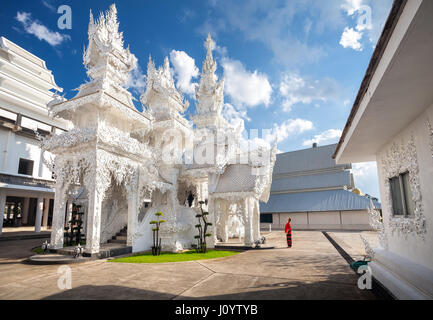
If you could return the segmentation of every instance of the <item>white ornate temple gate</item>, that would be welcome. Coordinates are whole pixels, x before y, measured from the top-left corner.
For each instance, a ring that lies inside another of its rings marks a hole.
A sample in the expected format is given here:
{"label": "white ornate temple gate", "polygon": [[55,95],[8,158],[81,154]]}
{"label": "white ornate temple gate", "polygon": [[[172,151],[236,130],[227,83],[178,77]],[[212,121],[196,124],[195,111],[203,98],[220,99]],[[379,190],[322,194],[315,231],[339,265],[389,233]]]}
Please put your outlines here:
{"label": "white ornate temple gate", "polygon": [[[129,72],[135,67],[137,60],[129,50],[124,48],[122,33],[118,31],[117,9],[113,6],[95,22],[91,13],[88,33],[89,43],[84,53],[83,61],[90,81],[81,85],[76,96],[68,101],[58,96],[49,104],[51,115],[71,121],[74,125],[74,129],[42,141],[43,148],[56,155],[52,168],[57,177],[51,248],[62,249],[65,221],[66,201],[79,187],[86,192],[86,253],[91,254],[99,253],[100,245],[127,225],[127,244],[134,252],[149,250],[152,244],[152,231],[150,223],[157,211],[162,211],[167,222],[162,225],[163,250],[175,251],[190,248],[196,234],[196,215],[199,211],[198,201],[205,201],[204,209],[209,211],[209,220],[213,224],[212,239],[208,237],[208,247],[212,248],[219,237],[223,241],[237,234],[243,237],[246,245],[251,245],[260,238],[259,219],[259,201],[268,201],[276,150],[276,144],[262,165],[251,161],[249,152],[241,151],[239,145],[241,137],[239,129],[231,127],[222,115],[224,100],[224,80],[219,81],[215,73],[217,65],[212,55],[214,44],[210,36],[206,40],[207,55],[203,65],[200,82],[196,89],[196,113],[190,122],[182,115],[190,106],[175,86],[168,59],[157,69],[150,58],[147,69],[146,91],[140,98],[144,111],[140,112],[134,107],[131,94],[123,87],[128,80]],[[228,214],[232,205],[236,208],[236,214]],[[240,158],[247,159],[241,165]]]}

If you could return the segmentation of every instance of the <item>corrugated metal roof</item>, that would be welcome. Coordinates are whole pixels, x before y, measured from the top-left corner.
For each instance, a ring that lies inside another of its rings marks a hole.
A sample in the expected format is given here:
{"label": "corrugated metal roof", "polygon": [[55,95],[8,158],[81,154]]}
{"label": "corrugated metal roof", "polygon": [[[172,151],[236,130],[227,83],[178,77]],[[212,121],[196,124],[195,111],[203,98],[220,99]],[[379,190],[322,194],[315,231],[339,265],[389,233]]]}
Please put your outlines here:
{"label": "corrugated metal roof", "polygon": [[[271,194],[269,201],[266,203],[260,203],[260,209],[261,213],[277,213],[330,211],[364,210],[370,207],[370,199],[355,194],[346,190],[323,190],[325,191],[292,193],[286,194]],[[379,202],[374,201],[375,208],[382,208]]]}
{"label": "corrugated metal roof", "polygon": [[348,165],[337,165],[332,156],[338,144],[336,144],[319,147],[279,154],[277,156],[274,171],[274,175],[293,172],[316,170],[340,167],[344,167]]}
{"label": "corrugated metal roof", "polygon": [[339,171],[341,172],[326,173],[322,174],[306,175],[274,179],[272,183],[271,192],[292,190],[313,189],[321,188],[338,187],[351,186],[351,176],[349,171]]}

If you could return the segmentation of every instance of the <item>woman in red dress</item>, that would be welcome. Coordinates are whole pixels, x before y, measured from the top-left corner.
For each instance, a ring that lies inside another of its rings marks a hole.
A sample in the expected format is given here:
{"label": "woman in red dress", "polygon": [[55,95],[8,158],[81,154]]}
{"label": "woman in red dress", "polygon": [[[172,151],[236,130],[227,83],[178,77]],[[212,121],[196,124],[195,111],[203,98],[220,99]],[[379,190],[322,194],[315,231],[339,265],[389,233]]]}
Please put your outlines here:
{"label": "woman in red dress", "polygon": [[291,248],[292,246],[292,239],[291,224],[291,218],[288,218],[287,223],[285,226],[285,230],[287,242],[288,247]]}

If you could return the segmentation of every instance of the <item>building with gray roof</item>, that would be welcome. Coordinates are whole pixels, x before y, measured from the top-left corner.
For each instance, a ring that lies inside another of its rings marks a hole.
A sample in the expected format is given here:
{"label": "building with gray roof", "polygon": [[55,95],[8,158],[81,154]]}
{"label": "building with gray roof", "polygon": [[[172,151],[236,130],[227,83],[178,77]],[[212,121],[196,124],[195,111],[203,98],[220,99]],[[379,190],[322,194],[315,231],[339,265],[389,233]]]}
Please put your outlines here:
{"label": "building with gray roof", "polygon": [[279,154],[277,156],[274,172],[270,198],[268,203],[261,203],[260,211],[262,224],[267,225],[271,224],[275,228],[283,228],[289,216],[292,220],[292,228],[297,229],[333,229],[356,230],[370,230],[368,210],[372,204],[380,210],[381,206],[377,199],[361,195],[359,191],[355,186],[350,164],[337,164],[332,157],[338,144],[317,147],[315,143],[312,148]]}

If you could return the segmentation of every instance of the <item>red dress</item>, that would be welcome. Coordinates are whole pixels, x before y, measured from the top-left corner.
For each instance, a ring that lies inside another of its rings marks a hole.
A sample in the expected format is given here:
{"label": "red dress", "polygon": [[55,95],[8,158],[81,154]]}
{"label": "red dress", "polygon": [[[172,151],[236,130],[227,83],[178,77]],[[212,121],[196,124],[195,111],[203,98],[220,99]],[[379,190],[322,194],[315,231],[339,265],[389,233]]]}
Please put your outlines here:
{"label": "red dress", "polygon": [[287,242],[287,244],[289,248],[292,247],[292,235],[290,222],[288,222],[285,226],[285,230]]}

